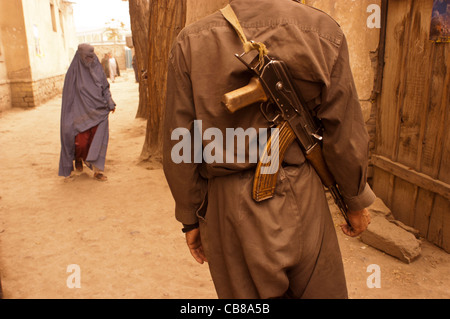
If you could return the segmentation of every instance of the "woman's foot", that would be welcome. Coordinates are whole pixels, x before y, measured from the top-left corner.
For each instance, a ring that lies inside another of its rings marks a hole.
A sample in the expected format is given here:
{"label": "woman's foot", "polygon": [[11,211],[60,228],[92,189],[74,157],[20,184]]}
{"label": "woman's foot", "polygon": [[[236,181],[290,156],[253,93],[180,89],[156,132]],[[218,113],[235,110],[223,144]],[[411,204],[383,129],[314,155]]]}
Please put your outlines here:
{"label": "woman's foot", "polygon": [[94,174],[94,179],[98,180],[99,181],[107,181],[107,177],[102,173],[101,172],[97,172],[95,173]]}
{"label": "woman's foot", "polygon": [[75,167],[77,172],[82,172],[83,170],[83,163],[81,159],[76,159],[75,162]]}

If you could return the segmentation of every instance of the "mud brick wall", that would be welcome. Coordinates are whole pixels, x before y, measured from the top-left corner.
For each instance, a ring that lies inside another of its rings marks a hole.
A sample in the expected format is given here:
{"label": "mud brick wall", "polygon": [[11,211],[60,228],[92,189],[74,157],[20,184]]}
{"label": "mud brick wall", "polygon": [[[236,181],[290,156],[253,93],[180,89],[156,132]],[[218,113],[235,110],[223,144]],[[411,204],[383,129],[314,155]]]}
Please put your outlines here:
{"label": "mud brick wall", "polygon": [[33,85],[31,81],[27,82],[26,80],[22,82],[11,82],[10,86],[11,88],[11,98],[13,107],[17,107],[26,108],[35,106],[34,100],[33,89]]}
{"label": "mud brick wall", "polygon": [[46,102],[59,94],[63,93],[62,92],[65,76],[65,74],[60,75],[33,82],[33,90],[35,102],[37,102],[36,106]]}
{"label": "mud brick wall", "polygon": [[11,89],[11,101],[12,107],[30,108],[38,106],[56,96],[62,92],[65,74],[61,75],[33,81],[29,80],[21,81],[11,81],[10,85]]}

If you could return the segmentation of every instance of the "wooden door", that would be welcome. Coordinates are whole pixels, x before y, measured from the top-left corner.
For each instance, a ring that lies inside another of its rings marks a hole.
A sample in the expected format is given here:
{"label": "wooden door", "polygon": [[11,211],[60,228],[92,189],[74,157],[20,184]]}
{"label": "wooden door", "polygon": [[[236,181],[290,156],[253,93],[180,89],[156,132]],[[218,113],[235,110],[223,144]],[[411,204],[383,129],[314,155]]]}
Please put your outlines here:
{"label": "wooden door", "polygon": [[450,78],[450,43],[436,43],[429,40],[431,18],[433,4],[433,0],[388,0],[388,7],[384,73],[382,90],[377,102],[376,135],[375,150],[371,160],[374,166],[373,187],[378,196],[386,202],[397,219],[420,230],[422,236],[450,253],[450,108],[449,84]]}

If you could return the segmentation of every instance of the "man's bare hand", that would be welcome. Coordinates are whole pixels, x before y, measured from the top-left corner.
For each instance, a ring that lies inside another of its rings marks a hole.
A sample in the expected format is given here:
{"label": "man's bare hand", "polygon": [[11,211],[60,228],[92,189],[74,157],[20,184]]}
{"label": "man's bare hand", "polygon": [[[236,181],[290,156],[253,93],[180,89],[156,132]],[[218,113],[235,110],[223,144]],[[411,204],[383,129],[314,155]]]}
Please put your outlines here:
{"label": "man's bare hand", "polygon": [[206,255],[205,255],[202,244],[201,239],[199,227],[186,233],[186,241],[192,255],[198,263],[202,264],[207,261]]}
{"label": "man's bare hand", "polygon": [[351,237],[356,237],[366,230],[371,221],[370,214],[367,208],[359,211],[348,211],[348,217],[349,221],[352,227],[347,224],[340,225],[343,233]]}

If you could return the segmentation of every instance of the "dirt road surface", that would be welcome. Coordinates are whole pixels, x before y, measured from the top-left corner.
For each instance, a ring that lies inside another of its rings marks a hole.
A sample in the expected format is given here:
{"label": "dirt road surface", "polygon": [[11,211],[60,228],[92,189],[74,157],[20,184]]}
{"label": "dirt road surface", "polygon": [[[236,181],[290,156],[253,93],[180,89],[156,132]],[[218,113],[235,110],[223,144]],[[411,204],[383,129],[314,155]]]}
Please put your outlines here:
{"label": "dirt road surface", "polygon": [[[116,113],[110,115],[110,139],[106,167],[107,182],[96,182],[87,168],[68,182],[57,176],[60,146],[59,127],[61,96],[31,110],[13,109],[0,113],[0,267],[4,297],[8,299],[48,298],[77,299],[84,298],[215,299],[216,295],[207,265],[198,265],[187,250],[180,225],[173,217],[174,204],[161,168],[140,163],[139,157],[144,140],[146,122],[135,118],[138,102],[138,86],[134,81],[132,72],[124,72],[124,75],[111,84],[111,91],[118,106]],[[350,298],[358,299],[429,298],[450,298],[450,255],[424,240],[422,247],[422,257],[408,265],[362,243],[358,238],[345,238],[338,226],[342,221],[333,206],[332,212],[343,256]],[[369,288],[366,281],[372,273],[367,271],[374,264],[379,266],[381,288]]]}

